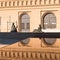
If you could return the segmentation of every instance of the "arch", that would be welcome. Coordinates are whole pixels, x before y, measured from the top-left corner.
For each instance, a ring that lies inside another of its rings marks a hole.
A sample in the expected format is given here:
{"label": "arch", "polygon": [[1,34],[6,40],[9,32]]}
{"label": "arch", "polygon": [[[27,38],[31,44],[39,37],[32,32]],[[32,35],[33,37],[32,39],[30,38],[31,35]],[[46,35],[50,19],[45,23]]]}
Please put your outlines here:
{"label": "arch", "polygon": [[30,17],[27,13],[23,13],[23,15],[22,13],[20,17],[21,23],[21,32],[29,32],[30,30]]}
{"label": "arch", "polygon": [[[21,32],[29,32],[30,30],[30,16],[25,12],[23,12],[20,16],[19,20],[20,18],[20,24],[18,25],[22,25],[19,27],[21,28]],[[29,43],[30,39],[28,38],[29,39],[25,39],[20,42],[24,45]]]}
{"label": "arch", "polygon": [[[56,28],[56,18],[55,14],[51,12],[46,12],[48,13],[43,14],[42,18],[40,19],[42,19],[41,24],[42,22],[42,27],[43,29],[50,28]],[[44,25],[46,24],[47,26]],[[49,25],[47,25],[47,24],[48,24]]]}
{"label": "arch", "polygon": [[[56,28],[56,18],[55,14],[51,12],[46,12],[48,13],[43,14],[42,19],[42,25],[43,29],[49,29],[47,28],[52,29]],[[45,44],[51,45],[55,43],[56,42],[56,38],[45,38],[42,40],[46,43]]]}

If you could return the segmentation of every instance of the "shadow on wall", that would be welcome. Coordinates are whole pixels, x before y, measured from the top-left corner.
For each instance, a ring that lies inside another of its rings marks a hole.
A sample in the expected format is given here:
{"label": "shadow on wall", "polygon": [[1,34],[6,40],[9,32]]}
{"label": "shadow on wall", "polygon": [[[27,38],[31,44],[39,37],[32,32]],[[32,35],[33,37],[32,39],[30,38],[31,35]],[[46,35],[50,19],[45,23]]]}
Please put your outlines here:
{"label": "shadow on wall", "polygon": [[8,39],[10,40],[6,39],[7,40],[3,39],[5,40],[1,39],[0,40],[0,44],[12,44],[17,42],[21,40],[13,39]]}

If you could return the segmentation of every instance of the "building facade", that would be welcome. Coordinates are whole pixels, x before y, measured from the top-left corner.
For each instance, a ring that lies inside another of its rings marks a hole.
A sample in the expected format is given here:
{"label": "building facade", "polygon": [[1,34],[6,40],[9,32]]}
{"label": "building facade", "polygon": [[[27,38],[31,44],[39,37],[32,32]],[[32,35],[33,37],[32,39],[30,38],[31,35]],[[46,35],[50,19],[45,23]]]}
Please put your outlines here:
{"label": "building facade", "polygon": [[[47,31],[51,31],[55,32],[53,31],[59,32],[60,30],[60,19],[59,21],[60,17],[60,0],[0,0],[0,32],[10,32],[11,30],[12,23],[14,22],[14,23],[17,28],[18,32],[33,32],[36,28],[37,30],[40,24],[42,28],[42,29]],[[1,44],[0,53],[0,60],[34,60],[32,59],[39,60],[60,60],[60,39],[54,38],[40,38],[42,39],[38,38],[30,38],[25,40],[24,40],[20,42],[20,41],[13,44]]]}

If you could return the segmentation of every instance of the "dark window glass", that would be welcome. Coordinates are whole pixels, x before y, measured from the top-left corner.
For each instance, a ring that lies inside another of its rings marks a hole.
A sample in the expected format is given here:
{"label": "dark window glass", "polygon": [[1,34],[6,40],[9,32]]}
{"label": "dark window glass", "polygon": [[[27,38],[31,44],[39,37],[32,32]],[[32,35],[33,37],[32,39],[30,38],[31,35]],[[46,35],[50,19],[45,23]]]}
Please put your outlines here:
{"label": "dark window glass", "polygon": [[23,28],[21,29],[25,29],[25,24],[23,22],[21,27]]}
{"label": "dark window glass", "polygon": [[28,1],[26,1],[26,5],[28,5]]}
{"label": "dark window glass", "polygon": [[24,32],[29,32],[30,30],[30,18],[28,14],[23,14],[21,18],[21,31]]}
{"label": "dark window glass", "polygon": [[28,22],[26,25],[26,29],[30,29],[30,24]]}
{"label": "dark window glass", "polygon": [[19,6],[19,1],[17,1],[17,5]]}
{"label": "dark window glass", "polygon": [[57,38],[44,38],[45,43],[51,45],[55,43],[56,39]]}
{"label": "dark window glass", "polygon": [[47,14],[44,18],[44,26],[45,30],[47,28],[56,28],[56,18],[54,14]]}
{"label": "dark window glass", "polygon": [[3,2],[1,2],[1,6],[3,6]]}
{"label": "dark window glass", "polygon": [[7,56],[7,52],[5,52],[5,56]]}
{"label": "dark window glass", "polygon": [[30,5],[32,5],[32,1],[30,1]]}
{"label": "dark window glass", "polygon": [[23,6],[23,1],[21,2],[22,4]]}
{"label": "dark window glass", "polygon": [[9,57],[11,57],[11,52],[9,52]]}
{"label": "dark window glass", "polygon": [[13,6],[15,6],[15,2],[13,2]]}
{"label": "dark window glass", "polygon": [[5,6],[7,6],[7,2],[5,2]]}
{"label": "dark window glass", "polygon": [[3,56],[3,52],[1,52],[1,56]]}
{"label": "dark window glass", "polygon": [[9,6],[11,6],[11,2],[9,2]]}

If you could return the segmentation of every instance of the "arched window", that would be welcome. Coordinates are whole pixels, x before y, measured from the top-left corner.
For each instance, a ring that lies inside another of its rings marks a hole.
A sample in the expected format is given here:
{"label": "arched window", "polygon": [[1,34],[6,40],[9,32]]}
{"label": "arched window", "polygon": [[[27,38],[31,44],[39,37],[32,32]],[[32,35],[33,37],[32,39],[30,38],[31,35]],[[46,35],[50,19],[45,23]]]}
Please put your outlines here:
{"label": "arched window", "polygon": [[[21,32],[29,32],[30,30],[30,19],[29,15],[25,13],[26,14],[22,14],[21,17]],[[30,39],[28,38],[23,40],[20,42],[24,45],[29,43]]]}
{"label": "arched window", "polygon": [[24,32],[29,32],[30,30],[30,18],[28,14],[23,14],[21,17],[21,31]]}
{"label": "arched window", "polygon": [[[50,13],[46,14],[43,18],[43,28],[46,29],[52,29],[56,28],[56,18],[54,14]],[[44,42],[47,44],[51,45],[52,44],[56,41],[56,38],[44,38]]]}
{"label": "arched window", "polygon": [[45,15],[43,19],[43,28],[47,29],[48,28],[52,28],[50,29],[56,28],[56,18],[54,14],[49,13]]}

